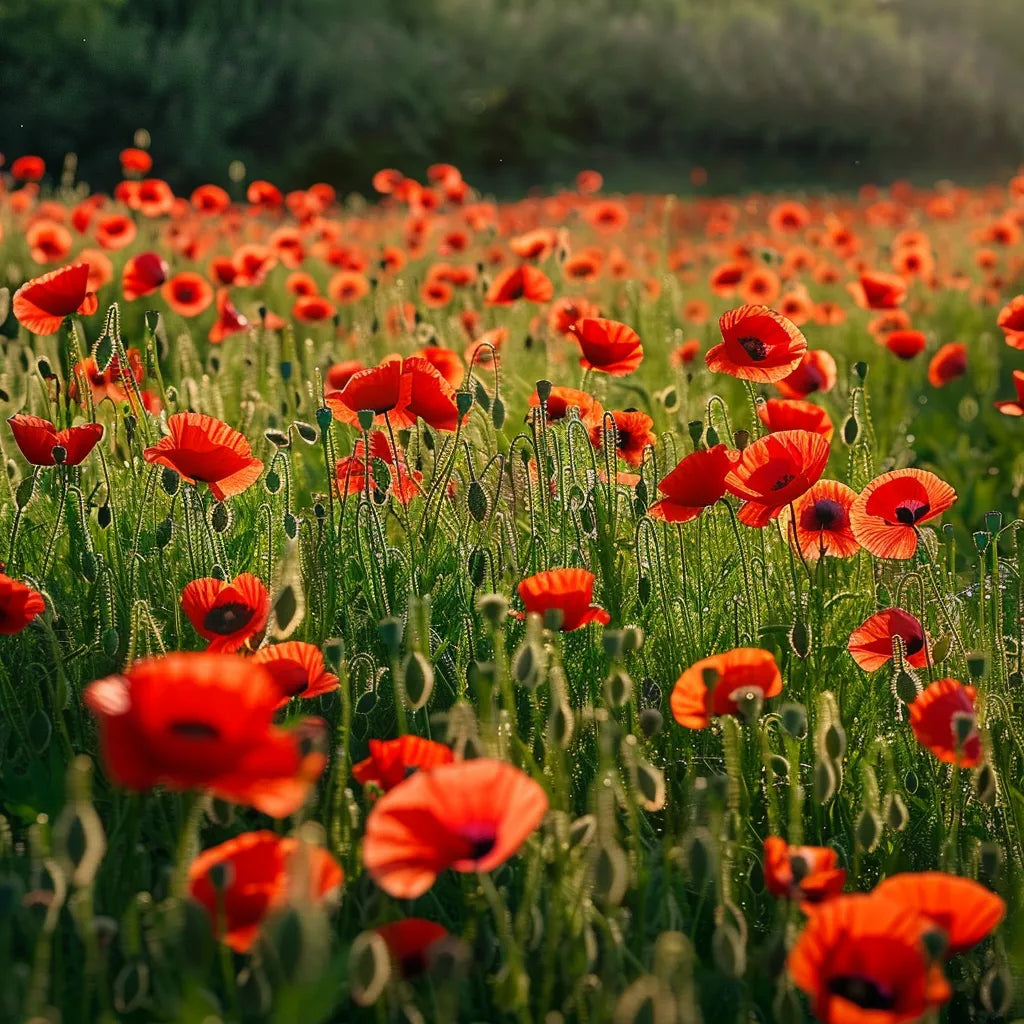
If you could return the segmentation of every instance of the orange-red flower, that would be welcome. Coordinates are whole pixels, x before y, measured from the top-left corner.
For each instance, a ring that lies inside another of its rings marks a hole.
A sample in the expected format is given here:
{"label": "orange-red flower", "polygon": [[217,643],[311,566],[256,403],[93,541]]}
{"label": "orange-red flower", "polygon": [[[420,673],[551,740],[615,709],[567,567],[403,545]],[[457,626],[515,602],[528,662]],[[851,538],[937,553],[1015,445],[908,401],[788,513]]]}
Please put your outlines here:
{"label": "orange-red flower", "polygon": [[706,353],[706,363],[711,372],[723,372],[738,378],[755,382],[770,383],[779,381],[796,369],[807,347],[806,339],[798,328],[782,315],[763,305],[745,305],[724,313],[720,318],[719,325],[724,340]]}
{"label": "orange-red flower", "polygon": [[146,150],[134,147],[130,147],[122,150],[119,155],[119,159],[123,173],[127,174],[131,172],[142,174],[148,173],[153,163],[152,158]]}
{"label": "orange-red flower", "polygon": [[11,165],[10,170],[12,175],[16,180],[32,182],[38,181],[45,175],[45,163],[41,157],[34,155],[24,155],[15,159]]}
{"label": "orange-red flower", "polygon": [[292,316],[300,322],[309,325],[319,324],[329,320],[336,315],[336,308],[329,300],[317,295],[300,295],[292,306]]}
{"label": "orange-red flower", "polygon": [[59,446],[65,452],[60,464],[73,466],[78,465],[85,459],[104,434],[102,424],[88,423],[59,430],[47,420],[27,414],[19,414],[9,418],[8,422],[18,448],[29,463],[36,466],[53,466],[57,463],[52,452]]}
{"label": "orange-red flower", "polygon": [[913,358],[923,351],[926,346],[926,338],[923,332],[915,329],[897,329],[888,332],[881,339],[883,344],[900,359],[909,360]]}
{"label": "orange-red flower", "polygon": [[687,522],[697,518],[704,509],[712,506],[726,494],[726,477],[732,467],[734,456],[723,443],[710,448],[698,450],[684,457],[671,472],[659,482],[658,489],[664,497],[650,506],[649,513],[652,518],[678,523]]}
{"label": "orange-red flower", "polygon": [[95,223],[94,236],[97,243],[105,250],[115,251],[125,248],[133,242],[137,235],[137,228],[133,218],[121,213],[111,213],[98,219]]}
{"label": "orange-red flower", "polygon": [[423,358],[435,368],[453,388],[458,388],[462,383],[465,376],[465,370],[461,360],[456,352],[442,347],[430,346],[418,350],[414,355]]}
{"label": "orange-red flower", "polygon": [[850,510],[850,519],[854,534],[862,546],[872,554],[884,558],[907,559],[913,557],[918,544],[918,525],[934,518],[952,506],[957,497],[955,490],[932,473],[908,468],[885,473],[871,481],[860,494]]}
{"label": "orange-red flower", "polygon": [[763,649],[742,647],[696,661],[678,678],[670,696],[670,705],[673,716],[680,725],[692,729],[706,728],[714,716],[741,713],[747,701],[767,699],[778,695],[782,689],[782,677],[772,652]]}
{"label": "orange-red flower", "polygon": [[101,752],[108,773],[119,785],[139,791],[162,785],[175,789],[202,789],[231,802],[249,805],[277,818],[291,814],[301,806],[327,761],[318,746],[324,735],[324,722],[305,718],[296,729],[274,728],[272,721],[280,694],[271,676],[261,667],[233,654],[205,652],[177,652],[136,662],[123,673],[94,682],[85,689],[85,702],[98,720]]}
{"label": "orange-red flower", "polygon": [[77,312],[83,315],[91,315],[97,309],[96,296],[88,291],[89,267],[85,262],[78,262],[47,273],[24,284],[15,292],[12,305],[14,314],[21,324],[31,333],[44,336],[57,333],[65,317]]}
{"label": "orange-red flower", "polygon": [[846,877],[846,870],[838,867],[838,854],[832,848],[811,846],[790,846],[780,837],[769,837],[763,842],[764,856],[763,865],[766,888],[774,897],[795,900],[805,904],[817,904],[841,893]]}
{"label": "orange-red flower", "polygon": [[407,918],[379,926],[375,929],[387,946],[393,962],[401,976],[405,978],[413,978],[425,972],[428,965],[430,949],[435,943],[447,937],[449,933],[442,925],[423,918]]}
{"label": "orange-red flower", "polygon": [[953,678],[943,678],[929,685],[909,707],[911,728],[919,744],[927,748],[941,761],[958,765],[965,768],[975,767],[981,762],[982,756],[980,737],[977,730],[975,709],[976,689]]}
{"label": "orange-red flower", "polygon": [[161,287],[161,295],[173,311],[184,317],[194,317],[205,311],[214,300],[214,289],[207,279],[200,274],[188,271],[182,271],[167,280]]}
{"label": "orange-red flower", "polygon": [[906,663],[915,668],[921,668],[928,664],[927,636],[921,623],[916,617],[901,609],[888,608],[872,615],[850,634],[848,650],[860,668],[868,672],[873,672],[887,664],[893,657],[893,641],[898,635],[903,643]]}
{"label": "orange-red flower", "polygon": [[1016,416],[1024,416],[1024,371],[1014,370],[1012,374],[1012,379],[1016,392],[1016,400],[1008,400],[998,401],[994,403],[995,408],[1005,415]]}
{"label": "orange-red flower", "polygon": [[208,651],[235,651],[252,639],[260,636],[265,629],[270,607],[269,591],[259,578],[249,573],[243,573],[230,582],[210,577],[193,580],[185,586],[181,596],[181,607],[198,633],[209,641]]}
{"label": "orange-red flower", "polygon": [[[321,650],[313,644],[301,641],[288,641],[260,648],[252,657],[253,663],[262,665],[273,679],[281,694],[280,706],[285,706],[292,697],[311,699],[337,690],[340,686],[338,676],[327,671]],[[224,597],[222,591],[218,596],[218,602]]]}
{"label": "orange-red flower", "polygon": [[[565,418],[572,407],[578,411],[580,420],[590,428],[600,424],[604,411],[600,404],[590,394],[570,387],[552,386],[545,405],[546,419],[551,422]],[[528,400],[530,407],[535,408],[541,406],[538,394],[535,390]]]}
{"label": "orange-red flower", "polygon": [[778,381],[776,386],[784,397],[792,399],[801,399],[812,393],[829,391],[835,386],[837,374],[836,363],[831,354],[825,350],[818,349],[805,351],[798,365],[789,375]]}
{"label": "orange-red flower", "polygon": [[45,218],[31,222],[25,230],[25,238],[33,261],[42,264],[49,264],[59,262],[67,258],[73,243],[71,234],[63,224],[53,220]]}
{"label": "orange-red flower", "polygon": [[520,299],[544,304],[552,299],[553,287],[551,280],[541,271],[530,263],[518,266],[508,268],[495,276],[485,296],[485,303],[489,305],[508,305]]}
{"label": "orange-red flower", "polygon": [[861,548],[850,527],[849,510],[857,496],[853,489],[842,483],[831,480],[820,480],[784,510],[780,519],[790,544],[800,551],[804,559],[813,560],[826,555],[843,558],[854,554]]}
{"label": "orange-red flower", "polygon": [[248,441],[239,433],[221,421],[204,414],[188,412],[171,415],[166,423],[170,433],[143,453],[148,462],[174,469],[187,483],[207,483],[214,497],[219,501],[240,494],[259,478],[263,468],[262,462],[254,458]]}
{"label": "orange-red flower", "polygon": [[637,369],[643,358],[643,349],[641,341],[635,330],[623,323],[598,317],[582,317],[568,329],[580,346],[582,353],[580,364],[584,368],[597,370],[613,376],[625,376]]}
{"label": "orange-red flower", "polygon": [[790,430],[800,430],[809,431],[820,435],[827,441],[831,441],[834,431],[832,422],[826,411],[810,402],[797,399],[769,399],[758,406],[758,417],[771,433]]}
{"label": "orange-red flower", "polygon": [[45,611],[45,601],[41,594],[27,585],[0,572],[0,634],[11,635],[19,633],[38,615]]}
{"label": "orange-red flower", "polygon": [[462,872],[488,872],[512,857],[545,816],[549,803],[543,788],[528,775],[506,762],[481,757],[417,772],[379,799],[368,816],[363,844],[363,862],[378,885],[392,897],[410,899],[426,893],[441,872],[449,868]]}
{"label": "orange-red flower", "polygon": [[906,294],[906,282],[900,275],[870,271],[861,274],[858,281],[849,284],[848,289],[857,304],[863,308],[874,310],[884,310],[895,309],[904,301]]}
{"label": "orange-red flower", "polygon": [[930,383],[935,387],[942,387],[965,374],[967,369],[967,349],[964,344],[955,342],[942,345],[929,362],[927,375]]}
{"label": "orange-red flower", "polygon": [[564,632],[574,631],[592,622],[603,624],[610,622],[610,616],[605,610],[591,604],[595,577],[588,570],[560,568],[542,572],[526,578],[518,586],[518,592],[523,602],[526,614],[538,614],[543,616],[550,611],[561,612],[560,630]]}
{"label": "orange-red flower", "polygon": [[[300,843],[298,839],[281,837],[268,830],[246,833],[203,852],[190,865],[188,875],[189,895],[207,911],[216,935],[239,954],[252,949],[265,918],[294,901],[301,904],[320,903],[331,895],[343,883],[343,870],[325,849]],[[215,885],[214,874],[219,876]]]}
{"label": "orange-red flower", "polygon": [[[629,465],[638,466],[642,463],[644,450],[648,447],[655,444],[657,439],[652,429],[653,421],[650,416],[636,410],[615,410],[607,413],[614,419],[616,452]],[[590,435],[592,444],[597,448],[602,448],[604,433],[604,418],[592,428]]]}
{"label": "orange-red flower", "polygon": [[235,307],[231,301],[228,287],[217,288],[216,297],[217,320],[211,328],[208,335],[209,341],[214,344],[219,344],[229,335],[246,331],[249,326],[248,320]]}
{"label": "orange-red flower", "polygon": [[1001,308],[997,318],[997,324],[1003,332],[1007,343],[1013,347],[1018,348],[1024,347],[1024,295],[1018,295]]}
{"label": "orange-red flower", "polygon": [[91,392],[93,404],[97,405],[107,398],[115,404],[129,401],[131,390],[130,380],[141,381],[144,374],[140,350],[131,347],[126,353],[128,360],[127,367],[123,365],[119,355],[115,355],[105,371],[100,371],[94,358],[90,356],[74,365],[73,370],[73,378],[68,387],[68,394],[73,399],[79,399],[79,385],[83,380]]}
{"label": "orange-red flower", "polygon": [[364,786],[373,786],[383,792],[392,790],[417,770],[428,770],[454,761],[454,752],[446,745],[407,733],[395,740],[383,740],[370,739],[369,744],[369,756],[352,767],[353,777]]}
{"label": "orange-red flower", "polygon": [[389,491],[404,505],[421,493],[422,472],[414,470],[411,476],[405,466],[405,460],[393,450],[390,439],[384,430],[372,430],[369,435],[370,464],[365,457],[365,446],[362,437],[356,442],[353,455],[338,460],[335,469],[335,482],[339,495],[360,493],[366,489],[368,480],[370,487],[376,487],[378,483],[371,460],[379,459],[387,465],[390,475]]}
{"label": "orange-red flower", "polygon": [[122,271],[122,291],[126,300],[131,301],[154,292],[166,281],[169,272],[168,263],[156,252],[145,252],[129,258]]}

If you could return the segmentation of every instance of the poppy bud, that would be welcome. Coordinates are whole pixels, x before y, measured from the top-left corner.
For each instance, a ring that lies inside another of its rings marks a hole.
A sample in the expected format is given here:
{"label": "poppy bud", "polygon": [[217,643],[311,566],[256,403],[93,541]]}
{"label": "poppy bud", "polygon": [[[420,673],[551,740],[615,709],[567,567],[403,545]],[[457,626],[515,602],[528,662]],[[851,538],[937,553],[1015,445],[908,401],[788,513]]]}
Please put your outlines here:
{"label": "poppy bud", "polygon": [[639,717],[639,722],[641,730],[644,736],[649,739],[658,734],[661,730],[663,723],[663,717],[660,711],[655,708],[646,708],[641,713]]}
{"label": "poppy bud", "polygon": [[571,740],[574,730],[574,723],[571,709],[565,702],[556,703],[548,719],[547,732],[549,740],[553,745],[563,749],[567,748]]}
{"label": "poppy bud", "polygon": [[987,666],[987,654],[983,651],[969,651],[967,654],[967,663],[969,672],[972,678],[980,678],[985,674]]}
{"label": "poppy bud", "polygon": [[784,978],[780,981],[777,994],[773,1004],[773,1019],[780,1024],[802,1024],[806,1019],[800,998],[794,986]]}
{"label": "poppy bud", "polygon": [[642,648],[644,640],[644,633],[642,628],[634,625],[626,626],[623,632],[624,650],[626,653],[637,652]]}
{"label": "poppy bud", "polygon": [[815,801],[819,803],[825,803],[832,799],[835,794],[837,785],[837,774],[831,762],[824,760],[820,760],[815,763],[812,775],[812,791]]}
{"label": "poppy bud", "polygon": [[856,441],[859,435],[859,424],[856,418],[851,415],[844,423],[842,430],[843,438],[846,444],[852,446]]}
{"label": "poppy bud", "polygon": [[853,369],[862,384],[866,379],[868,372],[868,363],[861,361],[859,361],[854,364]]}
{"label": "poppy bud", "polygon": [[487,514],[489,506],[487,494],[479,480],[471,480],[467,495],[467,506],[475,521],[479,523],[483,521]]}
{"label": "poppy bud", "polygon": [[541,653],[536,644],[528,641],[519,648],[513,657],[511,664],[511,673],[514,679],[521,685],[531,689],[535,688],[539,681],[541,662]]}
{"label": "poppy bud", "polygon": [[797,656],[802,659],[807,657],[810,649],[810,631],[807,622],[802,618],[797,618],[789,633],[789,640],[792,649]]}
{"label": "poppy bud", "polygon": [[788,760],[784,757],[777,754],[772,754],[769,760],[769,766],[772,773],[777,781],[784,782],[788,781],[790,770],[790,765]]}
{"label": "poppy bud", "polygon": [[610,705],[617,708],[623,706],[629,699],[632,689],[632,681],[629,676],[624,670],[618,669],[612,671],[606,680],[605,685],[606,696]]}
{"label": "poppy bud", "polygon": [[579,847],[588,845],[596,834],[597,820],[593,814],[587,814],[575,820],[569,827],[569,841],[570,847]]}
{"label": "poppy bud", "polygon": [[112,515],[109,504],[104,504],[97,509],[97,522],[101,529],[105,529],[110,526],[112,519]]}
{"label": "poppy bud", "polygon": [[391,958],[386,944],[381,935],[374,931],[365,931],[358,935],[351,946],[348,964],[351,993],[353,999],[359,1006],[369,1006],[376,1002],[384,991],[391,973]]}
{"label": "poppy bud", "polygon": [[477,601],[477,608],[486,621],[494,628],[498,628],[505,622],[509,609],[509,602],[502,594],[483,594]]}
{"label": "poppy bud", "polygon": [[621,657],[624,649],[624,635],[622,630],[606,627],[603,632],[602,637],[602,645],[605,653],[614,659]]}
{"label": "poppy bud", "polygon": [[638,760],[636,766],[636,784],[639,795],[639,802],[646,811],[659,811],[665,806],[666,792],[664,773],[644,760]]}
{"label": "poppy bud", "polygon": [[425,656],[418,652],[412,652],[407,655],[402,667],[404,691],[412,711],[420,710],[428,701],[434,687],[434,672],[431,663]]}
{"label": "poppy bud", "polygon": [[855,835],[858,845],[867,852],[871,852],[877,845],[881,837],[881,822],[876,812],[869,807],[864,807],[855,824]]}
{"label": "poppy bud", "polygon": [[504,404],[500,398],[496,396],[492,404],[491,412],[492,424],[496,430],[500,430],[505,420],[505,408]]}
{"label": "poppy bud", "polygon": [[300,438],[306,443],[310,445],[316,444],[317,436],[315,428],[310,424],[300,421],[295,421],[293,425]]}
{"label": "poppy bud", "polygon": [[924,932],[922,936],[922,943],[929,957],[933,962],[937,962],[944,958],[948,947],[948,936],[941,928],[933,927]]}
{"label": "poppy bud", "polygon": [[709,447],[715,447],[720,441],[717,430],[712,426],[708,426],[706,434],[706,442]]}
{"label": "poppy bud", "polygon": [[468,413],[474,401],[473,396],[469,391],[461,391],[456,394],[456,407],[460,421]]}
{"label": "poppy bud", "polygon": [[621,902],[628,888],[629,882],[629,862],[621,847],[612,840],[608,840],[598,849],[594,862],[594,894],[604,902],[614,906]]}
{"label": "poppy bud", "polygon": [[909,813],[905,803],[899,793],[891,793],[886,796],[883,806],[884,815],[887,826],[892,830],[898,832],[905,828],[909,820]]}
{"label": "poppy bud", "polygon": [[103,650],[107,655],[112,656],[117,652],[119,644],[119,635],[115,628],[111,627],[103,631],[101,640]]}
{"label": "poppy bud", "polygon": [[989,806],[994,805],[997,793],[997,780],[995,772],[990,763],[985,762],[976,770],[974,781],[975,793],[979,801]]}
{"label": "poppy bud", "polygon": [[897,697],[906,704],[912,704],[921,693],[921,685],[916,675],[904,667],[897,672],[893,681],[893,687]]}
{"label": "poppy bud", "polygon": [[142,959],[134,959],[125,964],[116,977],[113,984],[113,1000],[115,1009],[121,1014],[130,1014],[145,1002],[149,994],[149,968]]}
{"label": "poppy bud", "polygon": [[233,516],[228,506],[223,502],[216,502],[211,507],[209,515],[209,521],[211,526],[215,533],[220,534],[224,533],[231,525]]}
{"label": "poppy bud", "polygon": [[564,611],[560,608],[551,607],[544,610],[543,617],[544,628],[552,632],[556,632],[560,630],[564,620]]}
{"label": "poppy bud", "polygon": [[280,449],[285,449],[289,447],[291,442],[289,435],[276,429],[269,429],[265,431],[265,438]]}
{"label": "poppy bud", "polygon": [[392,616],[379,621],[378,630],[380,637],[390,655],[397,655],[401,648],[403,632],[403,624],[400,618]]}
{"label": "poppy bud", "polygon": [[702,889],[710,880],[715,869],[716,856],[713,841],[709,832],[703,828],[699,828],[692,831],[684,851],[685,861],[691,881],[698,889]]}
{"label": "poppy bud", "polygon": [[1008,972],[1003,966],[997,966],[988,971],[982,980],[980,988],[980,999],[987,1012],[994,1017],[1004,1017],[1009,1010],[1013,992],[1012,982]]}
{"label": "poppy bud", "polygon": [[98,565],[96,556],[90,549],[84,549],[81,555],[81,568],[83,577],[90,583],[95,582],[97,573]]}
{"label": "poppy bud", "polygon": [[168,467],[163,467],[160,482],[163,490],[169,496],[174,496],[180,487],[181,477],[176,471]]}
{"label": "poppy bud", "polygon": [[552,382],[543,379],[536,382],[536,390],[539,400],[542,404],[547,402],[550,396],[552,388]]}
{"label": "poppy bud", "polygon": [[997,843],[989,841],[981,843],[979,847],[979,873],[992,884],[996,882],[1001,871],[1003,860],[1003,854],[1002,847]]}
{"label": "poppy bud", "polygon": [[823,735],[823,743],[825,752],[832,761],[840,761],[845,754],[847,745],[845,730],[839,721],[833,721],[826,729]]}
{"label": "poppy bud", "polygon": [[744,974],[746,967],[746,954],[742,938],[736,928],[730,924],[723,922],[717,926],[712,937],[712,947],[713,957],[716,967],[730,978],[739,978]]}
{"label": "poppy bud", "polygon": [[316,421],[322,433],[327,433],[333,420],[333,415],[330,409],[326,407],[317,408],[316,415]]}
{"label": "poppy bud", "polygon": [[155,541],[159,549],[165,548],[170,542],[173,530],[173,520],[168,516],[167,518],[158,523],[155,532]]}

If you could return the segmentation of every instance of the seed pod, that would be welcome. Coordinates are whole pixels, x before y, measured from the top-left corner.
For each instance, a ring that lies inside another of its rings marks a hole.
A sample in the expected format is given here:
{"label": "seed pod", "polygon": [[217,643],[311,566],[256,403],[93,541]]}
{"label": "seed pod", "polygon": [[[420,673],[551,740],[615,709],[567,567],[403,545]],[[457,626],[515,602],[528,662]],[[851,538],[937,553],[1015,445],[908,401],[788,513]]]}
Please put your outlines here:
{"label": "seed pod", "polygon": [[402,665],[403,688],[411,710],[416,711],[425,706],[432,692],[434,684],[434,672],[431,663],[425,656],[418,652],[411,652],[406,657]]}
{"label": "seed pod", "polygon": [[354,1001],[361,1006],[372,1006],[383,993],[391,975],[391,958],[386,944],[381,936],[375,931],[364,931],[357,936],[350,949],[348,964],[351,995]]}
{"label": "seed pod", "polygon": [[378,633],[389,654],[393,656],[398,654],[401,648],[403,632],[403,623],[400,618],[393,616],[381,620],[378,624]]}
{"label": "seed pod", "polygon": [[865,807],[861,812],[855,824],[855,837],[859,846],[867,852],[873,851],[879,842],[882,833],[881,822],[876,812],[869,807]]}
{"label": "seed pod", "polygon": [[808,721],[806,708],[802,704],[790,702],[783,705],[780,711],[781,723],[784,730],[790,737],[801,741],[807,736],[808,728]]}
{"label": "seed pod", "polygon": [[655,708],[646,708],[640,713],[639,720],[640,728],[645,738],[651,739],[660,732],[663,725],[663,717],[660,711]]}
{"label": "seed pod", "polygon": [[981,982],[980,991],[980,999],[987,1012],[994,1017],[1004,1017],[1009,1010],[1013,992],[1012,980],[1008,971],[1002,966],[996,966],[986,973]]}
{"label": "seed pod", "polygon": [[632,691],[632,680],[626,671],[622,669],[613,669],[605,682],[605,691],[608,702],[614,708],[622,707],[629,699]]}
{"label": "seed pod", "polygon": [[812,775],[812,793],[816,802],[820,804],[826,803],[834,797],[837,786],[837,776],[834,766],[827,760],[819,760],[815,763]]}
{"label": "seed pod", "polygon": [[227,531],[231,525],[233,517],[229,507],[223,502],[216,502],[211,507],[209,515],[210,524],[215,533],[221,534]]}
{"label": "seed pod", "polygon": [[909,813],[905,803],[899,793],[888,793],[883,803],[883,812],[887,826],[892,830],[898,832],[905,828],[909,820]]}
{"label": "seed pod", "polygon": [[916,675],[903,666],[896,673],[893,680],[893,689],[899,700],[908,705],[914,702],[921,693],[921,685]]}
{"label": "seed pod", "polygon": [[513,657],[511,664],[511,673],[516,682],[529,689],[534,689],[540,681],[540,674],[542,653],[536,644],[527,640],[518,650]]}
{"label": "seed pod", "polygon": [[317,409],[316,414],[316,418],[317,424],[321,431],[321,433],[325,433],[330,427],[333,420],[333,415],[329,407],[324,406]]}
{"label": "seed pod", "polygon": [[606,840],[598,849],[594,857],[593,868],[593,879],[594,895],[608,905],[618,905],[626,894],[629,882],[629,863],[627,857],[618,844],[611,840]]}
{"label": "seed pod", "polygon": [[552,387],[552,383],[544,379],[536,381],[536,390],[540,403],[546,403],[551,393]]}
{"label": "seed pod", "polygon": [[746,953],[742,938],[736,929],[730,924],[723,922],[716,927],[712,937],[712,951],[715,964],[720,971],[731,978],[739,978],[744,974],[746,967]]}
{"label": "seed pod", "polygon": [[974,786],[977,799],[982,803],[989,806],[994,806],[997,794],[997,779],[994,768],[989,762],[985,762],[976,770],[974,778]]}

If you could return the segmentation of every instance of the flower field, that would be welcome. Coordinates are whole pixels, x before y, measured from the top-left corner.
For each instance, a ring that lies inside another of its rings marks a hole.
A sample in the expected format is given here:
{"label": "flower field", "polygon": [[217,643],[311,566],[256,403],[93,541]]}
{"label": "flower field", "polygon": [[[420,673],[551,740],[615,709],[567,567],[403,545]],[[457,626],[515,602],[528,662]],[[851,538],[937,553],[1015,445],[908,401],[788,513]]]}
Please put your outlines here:
{"label": "flower field", "polygon": [[420,181],[382,169],[364,201],[320,184],[292,193],[243,175],[178,196],[143,149],[127,149],[114,195],[91,194],[31,155],[12,161],[0,182],[0,834],[0,1022],[657,1022],[996,1022],[1024,1014],[1024,767],[1024,556],[1018,516],[1024,479],[1024,176],[986,188],[877,186],[849,195],[711,197],[697,172],[689,196],[604,195],[599,172],[582,171],[572,189],[500,204],[480,195],[451,164],[432,165]]}

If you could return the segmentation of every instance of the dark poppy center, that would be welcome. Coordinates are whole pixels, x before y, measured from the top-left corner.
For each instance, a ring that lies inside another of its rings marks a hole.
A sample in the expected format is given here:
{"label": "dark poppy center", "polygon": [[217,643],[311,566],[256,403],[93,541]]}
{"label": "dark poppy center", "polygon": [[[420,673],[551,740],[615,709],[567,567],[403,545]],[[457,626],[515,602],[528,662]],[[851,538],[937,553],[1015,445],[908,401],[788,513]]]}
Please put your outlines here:
{"label": "dark poppy center", "polygon": [[90,380],[94,385],[101,386],[107,382],[104,374],[98,372],[90,375]]}
{"label": "dark poppy center", "polygon": [[828,988],[830,993],[850,1001],[862,1009],[875,1010],[883,1010],[892,1009],[896,1004],[896,996],[873,979],[857,975],[839,975],[829,979]]}
{"label": "dark poppy center", "polygon": [[778,491],[789,485],[795,478],[794,474],[789,473],[785,473],[772,484],[772,491]]}
{"label": "dark poppy center", "polygon": [[467,859],[478,861],[488,855],[494,847],[496,842],[496,836],[493,830],[493,826],[481,825],[479,826],[472,826],[462,831],[462,836],[468,845]]}
{"label": "dark poppy center", "polygon": [[738,343],[753,361],[763,361],[767,356],[767,347],[761,339],[751,336],[738,338]]}
{"label": "dark poppy center", "polygon": [[843,514],[842,506],[836,501],[829,499],[818,499],[813,506],[813,513],[817,529],[824,530],[830,529],[841,521]]}
{"label": "dark poppy center", "polygon": [[241,602],[232,602],[212,608],[205,616],[203,622],[204,628],[218,635],[229,635],[239,630],[252,619],[254,613],[253,609]]}
{"label": "dark poppy center", "polygon": [[216,740],[220,738],[220,733],[218,729],[206,722],[195,720],[183,720],[170,723],[169,732],[187,739],[200,740]]}
{"label": "dark poppy center", "polygon": [[927,516],[930,510],[930,503],[910,499],[897,506],[895,510],[896,519],[900,524],[909,525],[913,525]]}
{"label": "dark poppy center", "polygon": [[904,637],[906,654],[909,656],[915,655],[923,649],[924,645],[924,640],[923,636]]}

